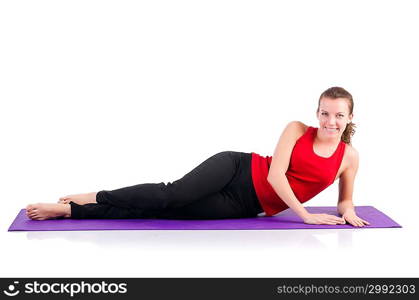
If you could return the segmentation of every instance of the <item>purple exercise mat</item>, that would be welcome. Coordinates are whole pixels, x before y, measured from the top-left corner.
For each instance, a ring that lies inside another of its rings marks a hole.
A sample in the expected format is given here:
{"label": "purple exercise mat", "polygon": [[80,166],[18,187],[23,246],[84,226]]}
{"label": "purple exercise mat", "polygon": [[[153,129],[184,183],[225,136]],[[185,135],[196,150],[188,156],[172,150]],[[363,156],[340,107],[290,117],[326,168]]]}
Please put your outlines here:
{"label": "purple exercise mat", "polygon": [[[278,229],[340,229],[359,228],[348,224],[342,225],[313,225],[305,224],[290,208],[272,217],[261,217],[237,219],[203,220],[180,220],[158,219],[85,219],[81,220],[71,219],[61,219],[37,221],[29,219],[26,215],[26,210],[22,209],[17,216],[7,231],[53,231],[96,230],[255,230]],[[355,206],[356,214],[371,224],[362,228],[401,228],[401,226],[383,213],[371,206]],[[339,216],[336,211],[336,207],[305,207],[310,213],[325,213]]]}

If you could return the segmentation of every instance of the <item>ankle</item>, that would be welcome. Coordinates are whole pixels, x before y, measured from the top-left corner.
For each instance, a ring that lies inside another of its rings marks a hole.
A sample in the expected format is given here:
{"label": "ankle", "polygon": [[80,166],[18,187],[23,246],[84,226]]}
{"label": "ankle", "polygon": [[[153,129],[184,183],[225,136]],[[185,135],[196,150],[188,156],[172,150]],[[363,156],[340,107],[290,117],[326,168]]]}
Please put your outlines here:
{"label": "ankle", "polygon": [[91,199],[90,200],[94,202],[98,202],[96,200],[96,196],[98,192],[92,192],[91,195]]}
{"label": "ankle", "polygon": [[71,216],[71,205],[69,204],[63,204],[64,206],[64,215],[62,215],[66,218],[70,218]]}

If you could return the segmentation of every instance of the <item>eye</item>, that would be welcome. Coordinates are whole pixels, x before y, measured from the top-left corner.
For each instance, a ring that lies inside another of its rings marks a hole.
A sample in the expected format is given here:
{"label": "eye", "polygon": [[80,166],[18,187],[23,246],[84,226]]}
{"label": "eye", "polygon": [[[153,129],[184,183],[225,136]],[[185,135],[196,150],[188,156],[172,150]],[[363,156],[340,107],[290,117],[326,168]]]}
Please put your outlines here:
{"label": "eye", "polygon": [[341,114],[338,115],[339,118],[343,118],[345,116]]}
{"label": "eye", "polygon": [[327,115],[327,113],[325,112],[323,112],[322,115]]}

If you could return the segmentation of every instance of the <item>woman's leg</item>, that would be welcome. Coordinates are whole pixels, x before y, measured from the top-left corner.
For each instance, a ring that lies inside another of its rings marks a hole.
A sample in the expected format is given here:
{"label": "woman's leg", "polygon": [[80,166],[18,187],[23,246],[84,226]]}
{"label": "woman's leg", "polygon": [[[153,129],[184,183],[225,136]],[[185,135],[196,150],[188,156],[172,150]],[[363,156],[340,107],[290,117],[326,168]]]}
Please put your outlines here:
{"label": "woman's leg", "polygon": [[92,203],[81,205],[71,202],[71,219],[135,219],[139,218],[178,219],[212,219],[235,218],[246,217],[246,211],[237,203],[236,199],[233,199],[231,194],[226,191],[222,191],[180,207],[163,210],[152,210],[133,208],[116,207],[111,205]]}
{"label": "woman's leg", "polygon": [[96,200],[98,204],[108,204],[116,207],[158,211],[163,210],[181,207],[219,192],[231,182],[237,170],[237,160],[233,156],[236,152],[228,151],[224,151],[213,155],[184,176],[182,178],[171,183],[148,183],[131,186],[109,191],[101,191],[97,193]]}
{"label": "woman's leg", "polygon": [[111,205],[103,204],[91,203],[80,205],[74,202],[70,202],[71,210],[71,214],[70,218],[75,219],[123,219],[146,218],[151,218],[153,215],[149,211],[145,211],[140,209],[126,208],[116,207]]}
{"label": "woman's leg", "polygon": [[[225,156],[230,156],[236,169],[230,181],[219,191],[180,206],[169,206],[165,209],[133,208],[118,207],[106,204],[91,203],[82,205],[72,202],[69,204],[42,204],[28,205],[27,209],[27,213],[30,218],[39,220],[57,217],[68,217],[76,219],[107,219],[150,218],[185,219],[212,219],[254,217],[262,210],[253,187],[251,175],[251,155],[246,153],[234,152],[227,153],[223,152],[216,155],[210,158]],[[189,172],[183,179],[193,172]]]}
{"label": "woman's leg", "polygon": [[80,205],[70,202],[71,205],[72,217],[77,219],[90,218],[108,219],[117,218],[149,218],[172,219],[214,219],[233,218],[256,217],[262,210],[253,187],[251,173],[251,154],[233,152],[232,155],[237,166],[235,174],[229,184],[219,191],[208,196],[196,200],[183,206],[157,210],[119,207],[105,204],[92,204]]}
{"label": "woman's leg", "polygon": [[96,198],[97,192],[93,192],[89,193],[86,193],[69,195],[62,197],[60,197],[58,202],[56,203],[69,204],[71,201],[80,205],[83,205],[89,203],[96,203]]}

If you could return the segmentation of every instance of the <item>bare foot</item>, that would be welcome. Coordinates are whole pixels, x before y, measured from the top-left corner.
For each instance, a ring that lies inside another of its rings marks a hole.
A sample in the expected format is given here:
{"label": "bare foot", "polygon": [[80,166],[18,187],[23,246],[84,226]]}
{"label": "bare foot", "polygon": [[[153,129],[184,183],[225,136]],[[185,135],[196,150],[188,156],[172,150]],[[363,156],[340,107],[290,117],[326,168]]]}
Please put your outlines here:
{"label": "bare foot", "polygon": [[26,207],[26,215],[30,218],[34,220],[41,220],[52,219],[62,217],[67,218],[71,217],[71,208],[70,204],[37,203],[35,204],[31,204]]}
{"label": "bare foot", "polygon": [[65,204],[69,204],[70,202],[71,201],[77,204],[82,205],[89,203],[97,203],[96,200],[96,196],[97,192],[93,192],[91,193],[77,194],[65,196],[60,198],[59,199],[58,203]]}

